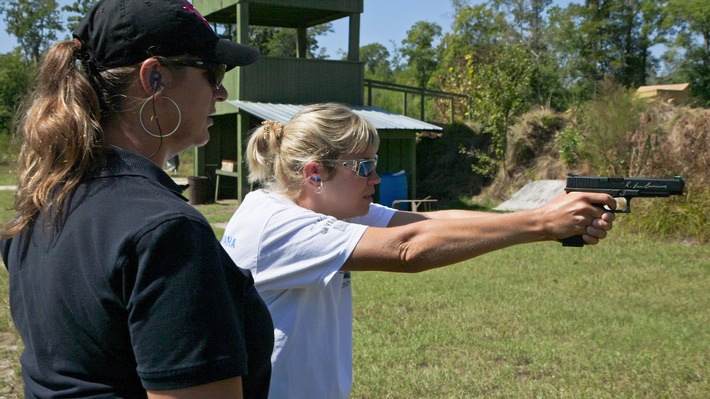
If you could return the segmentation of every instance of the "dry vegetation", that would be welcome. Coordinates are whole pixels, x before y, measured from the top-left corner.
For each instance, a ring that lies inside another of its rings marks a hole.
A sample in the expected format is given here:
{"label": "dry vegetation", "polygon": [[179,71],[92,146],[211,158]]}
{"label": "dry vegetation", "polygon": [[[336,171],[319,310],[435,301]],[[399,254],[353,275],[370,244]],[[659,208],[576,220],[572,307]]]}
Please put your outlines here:
{"label": "dry vegetation", "polygon": [[[613,93],[583,108],[562,114],[545,109],[532,111],[522,116],[509,131],[507,157],[495,179],[488,180],[471,172],[471,161],[460,151],[451,148],[468,148],[472,145],[485,146],[487,142],[473,127],[457,126],[444,132],[444,139],[421,139],[418,148],[418,192],[438,197],[442,206],[456,206],[455,199],[467,197],[478,203],[496,206],[529,182],[544,179],[564,179],[568,172],[583,175],[614,175],[665,178],[680,176],[686,181],[685,195],[681,198],[647,199],[634,200],[631,215],[622,218],[631,231],[697,242],[710,242],[710,233],[706,227],[710,218],[710,110],[675,106],[659,101],[643,103],[625,93]],[[433,143],[437,140],[447,143]]]}

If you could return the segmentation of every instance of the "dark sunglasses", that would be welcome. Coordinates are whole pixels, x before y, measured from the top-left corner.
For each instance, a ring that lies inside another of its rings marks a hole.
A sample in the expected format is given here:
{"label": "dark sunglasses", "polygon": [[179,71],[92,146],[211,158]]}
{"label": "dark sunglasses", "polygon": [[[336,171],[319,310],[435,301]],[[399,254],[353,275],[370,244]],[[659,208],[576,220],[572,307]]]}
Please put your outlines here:
{"label": "dark sunglasses", "polygon": [[324,161],[340,164],[344,167],[349,168],[359,176],[364,177],[370,177],[375,170],[377,166],[378,161],[378,157],[376,154],[374,158],[353,160],[326,160]]}
{"label": "dark sunglasses", "polygon": [[177,66],[185,66],[197,68],[206,71],[206,76],[210,84],[217,89],[221,87],[226,71],[226,65],[197,60],[192,60],[186,59],[184,60],[170,60],[170,63]]}

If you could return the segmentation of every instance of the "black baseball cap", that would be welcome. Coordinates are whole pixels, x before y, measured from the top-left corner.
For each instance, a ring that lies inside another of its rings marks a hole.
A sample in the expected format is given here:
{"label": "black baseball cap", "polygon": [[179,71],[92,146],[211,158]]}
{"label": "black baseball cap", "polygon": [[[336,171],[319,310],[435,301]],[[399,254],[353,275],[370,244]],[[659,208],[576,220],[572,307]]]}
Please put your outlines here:
{"label": "black baseball cap", "polygon": [[204,61],[227,65],[227,71],[237,66],[248,65],[256,61],[261,55],[256,48],[219,38],[202,15],[186,0],[100,0],[82,20],[72,35],[81,42],[91,64],[99,70],[137,64],[153,56],[173,57],[187,55],[196,57]]}

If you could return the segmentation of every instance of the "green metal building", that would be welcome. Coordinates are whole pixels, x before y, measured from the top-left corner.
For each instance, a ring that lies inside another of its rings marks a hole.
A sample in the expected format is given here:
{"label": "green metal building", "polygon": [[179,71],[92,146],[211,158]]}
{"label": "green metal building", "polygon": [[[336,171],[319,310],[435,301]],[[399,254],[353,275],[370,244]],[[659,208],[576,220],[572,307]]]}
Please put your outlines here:
{"label": "green metal building", "polygon": [[[302,105],[319,102],[335,102],[347,104],[356,108],[378,129],[381,138],[379,174],[405,170],[409,198],[416,198],[414,183],[416,176],[416,133],[424,130],[439,131],[440,127],[371,107],[363,107],[364,85],[364,65],[359,59],[360,16],[363,11],[363,0],[194,0],[194,5],[210,23],[231,24],[235,27],[236,40],[247,45],[249,26],[283,27],[296,29],[298,39],[297,54],[292,58],[262,56],[255,64],[236,68],[226,75],[224,84],[229,93],[229,101],[218,103],[213,125],[210,129],[211,139],[207,145],[197,150],[195,175],[208,176],[213,181],[224,160],[235,160],[236,179],[222,179],[215,196],[242,199],[249,190],[243,156],[249,132],[267,118],[286,122]],[[347,60],[326,60],[306,58],[306,32],[308,28],[343,18],[349,19],[348,52]]]}

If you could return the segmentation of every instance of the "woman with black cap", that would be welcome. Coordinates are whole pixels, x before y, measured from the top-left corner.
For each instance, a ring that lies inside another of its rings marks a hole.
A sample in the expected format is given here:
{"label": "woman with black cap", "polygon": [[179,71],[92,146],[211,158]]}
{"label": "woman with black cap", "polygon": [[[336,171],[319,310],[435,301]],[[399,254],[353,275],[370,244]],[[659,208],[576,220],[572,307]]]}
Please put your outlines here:
{"label": "woman with black cap", "polygon": [[216,398],[267,397],[274,329],[267,309],[255,290],[250,272],[237,268],[222,249],[207,221],[181,196],[181,188],[160,168],[168,158],[184,150],[207,143],[216,102],[228,98],[221,84],[225,71],[255,62],[259,55],[255,49],[218,38],[203,17],[185,0],[104,0],[99,1],[74,32],[74,40],[61,42],[49,49],[39,69],[36,88],[18,114],[16,129],[23,139],[18,162],[19,179],[15,202],[17,217],[3,228],[2,256],[10,277],[10,304],[12,316],[25,348],[21,358],[25,397]]}

